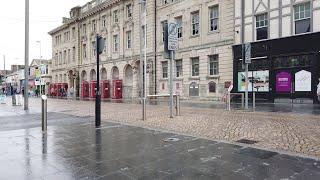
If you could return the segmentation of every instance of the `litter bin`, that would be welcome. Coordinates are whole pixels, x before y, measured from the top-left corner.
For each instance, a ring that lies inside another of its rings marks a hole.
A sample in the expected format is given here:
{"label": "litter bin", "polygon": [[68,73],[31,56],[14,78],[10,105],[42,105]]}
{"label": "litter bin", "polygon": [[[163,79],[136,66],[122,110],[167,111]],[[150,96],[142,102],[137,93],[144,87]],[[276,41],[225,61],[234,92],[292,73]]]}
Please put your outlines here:
{"label": "litter bin", "polygon": [[12,105],[15,106],[16,106],[16,96],[14,95],[12,95]]}

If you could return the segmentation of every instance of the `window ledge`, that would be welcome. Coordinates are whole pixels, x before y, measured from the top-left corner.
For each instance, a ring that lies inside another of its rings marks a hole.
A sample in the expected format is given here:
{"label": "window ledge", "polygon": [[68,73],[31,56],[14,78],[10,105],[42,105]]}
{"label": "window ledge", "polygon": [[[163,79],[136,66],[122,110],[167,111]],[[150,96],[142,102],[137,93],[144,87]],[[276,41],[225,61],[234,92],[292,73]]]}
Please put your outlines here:
{"label": "window ledge", "polygon": [[200,80],[200,77],[198,76],[193,76],[189,77],[189,80]]}
{"label": "window ledge", "polygon": [[220,78],[220,75],[209,75],[205,78],[210,79],[215,79]]}
{"label": "window ledge", "polygon": [[183,77],[175,77],[174,80],[176,81],[183,80]]}
{"label": "window ledge", "polygon": [[215,34],[219,34],[220,32],[220,30],[213,30],[215,31],[210,31],[209,30],[208,35]]}
{"label": "window ledge", "polygon": [[160,81],[168,81],[168,78],[162,78],[160,79],[158,80]]}
{"label": "window ledge", "polygon": [[196,38],[200,37],[200,34],[196,34],[198,35],[191,35],[190,38]]}

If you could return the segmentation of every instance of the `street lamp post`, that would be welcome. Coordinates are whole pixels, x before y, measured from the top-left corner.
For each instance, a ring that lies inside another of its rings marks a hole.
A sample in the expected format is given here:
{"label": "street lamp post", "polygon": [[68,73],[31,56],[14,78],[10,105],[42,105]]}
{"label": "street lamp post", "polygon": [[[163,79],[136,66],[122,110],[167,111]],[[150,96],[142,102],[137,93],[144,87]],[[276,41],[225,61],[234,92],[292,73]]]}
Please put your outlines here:
{"label": "street lamp post", "polygon": [[[40,61],[42,59],[41,50],[41,41],[37,41],[35,42],[39,44],[39,48],[40,52],[39,57]],[[40,80],[39,78],[40,84],[40,97],[42,94],[42,84],[41,73],[40,75]],[[40,67],[41,69],[41,66]]]}
{"label": "street lamp post", "polygon": [[28,110],[29,109],[28,104],[28,89],[29,71],[29,0],[25,0],[25,70],[24,75],[25,73],[24,93],[24,110]]}
{"label": "street lamp post", "polygon": [[41,46],[41,41],[37,41],[35,42],[39,44],[39,48],[40,52],[39,59],[42,59]]}
{"label": "street lamp post", "polygon": [[241,3],[241,35],[242,53],[242,60],[243,64],[245,67],[245,109],[248,110],[248,85],[249,81],[248,76],[248,64],[245,59],[245,50],[246,52],[245,45],[245,21],[244,23],[245,17],[245,12],[244,14],[245,8],[245,0],[242,0]]}
{"label": "street lamp post", "polygon": [[[140,66],[141,80],[142,94],[141,92],[142,98],[142,119],[145,120],[146,120],[146,107],[147,89],[147,79],[146,81],[147,75],[146,76],[147,70],[147,45],[147,9],[146,11],[147,5],[147,1],[145,0],[140,0],[139,23],[140,21]],[[142,24],[142,13],[144,13],[144,21]],[[141,11],[144,10],[144,12]],[[142,61],[143,58],[143,63]]]}

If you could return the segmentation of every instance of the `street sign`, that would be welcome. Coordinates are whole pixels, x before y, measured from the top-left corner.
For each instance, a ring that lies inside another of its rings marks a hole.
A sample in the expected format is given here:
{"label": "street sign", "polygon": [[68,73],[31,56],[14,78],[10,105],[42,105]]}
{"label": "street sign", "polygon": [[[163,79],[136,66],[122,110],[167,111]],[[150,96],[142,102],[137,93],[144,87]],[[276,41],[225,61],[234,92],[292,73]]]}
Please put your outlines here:
{"label": "street sign", "polygon": [[173,51],[178,49],[178,35],[177,24],[173,23],[170,23],[168,27],[168,50],[169,50]]}
{"label": "street sign", "polygon": [[251,62],[251,44],[250,43],[246,43],[245,46],[245,62],[246,64],[250,64]]}

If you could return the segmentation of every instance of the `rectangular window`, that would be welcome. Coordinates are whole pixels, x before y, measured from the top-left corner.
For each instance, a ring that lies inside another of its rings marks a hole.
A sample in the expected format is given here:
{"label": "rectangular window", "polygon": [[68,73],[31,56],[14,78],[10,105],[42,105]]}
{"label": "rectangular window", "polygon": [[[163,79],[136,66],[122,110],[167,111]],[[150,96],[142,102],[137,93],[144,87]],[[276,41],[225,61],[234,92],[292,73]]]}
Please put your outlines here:
{"label": "rectangular window", "polygon": [[113,48],[114,52],[118,52],[119,48],[119,36],[118,35],[114,35],[113,38],[114,46],[114,50]]}
{"label": "rectangular window", "polygon": [[297,34],[306,33],[311,31],[311,25],[310,27],[311,19],[311,7],[310,2],[306,2],[308,3],[299,4],[294,6],[294,11],[295,29],[295,34]]}
{"label": "rectangular window", "polygon": [[104,38],[104,43],[105,41],[104,46],[104,50],[103,50],[105,54],[107,51],[107,43],[108,43],[106,38]]}
{"label": "rectangular window", "polygon": [[218,55],[212,55],[210,56],[209,57],[209,75],[218,75],[219,73],[219,64]]}
{"label": "rectangular window", "polygon": [[67,62],[68,63],[70,63],[71,54],[71,50],[69,49],[68,49]]}
{"label": "rectangular window", "polygon": [[61,66],[62,62],[62,52],[59,52],[59,63]]}
{"label": "rectangular window", "polygon": [[83,35],[86,35],[86,24],[83,24],[82,29]]}
{"label": "rectangular window", "polygon": [[132,6],[133,5],[129,4],[126,6],[127,14],[127,18],[131,18],[132,16]]}
{"label": "rectangular window", "polygon": [[94,56],[95,58],[96,54],[96,43],[94,40],[92,43],[92,56]]}
{"label": "rectangular window", "polygon": [[199,76],[199,58],[193,58],[191,59],[192,65],[192,76]]}
{"label": "rectangular window", "polygon": [[106,28],[106,15],[102,16],[102,23],[101,21],[102,25],[102,28]]}
{"label": "rectangular window", "polygon": [[126,33],[127,45],[127,49],[131,49],[132,44],[131,31],[127,31]]}
{"label": "rectangular window", "polygon": [[55,53],[55,64],[57,67],[59,60],[59,58],[58,53]]}
{"label": "rectangular window", "polygon": [[72,39],[76,39],[76,30],[74,26],[72,29]]}
{"label": "rectangular window", "polygon": [[265,14],[257,15],[256,18],[256,39],[259,40],[268,39],[268,15],[266,12]]}
{"label": "rectangular window", "polygon": [[118,10],[114,10],[113,13],[113,19],[114,23],[118,23],[119,19],[118,18]]}
{"label": "rectangular window", "polygon": [[217,31],[219,28],[219,6],[213,6],[215,7],[211,7],[210,10],[210,31]]}
{"label": "rectangular window", "polygon": [[87,57],[87,48],[86,44],[83,44],[83,58],[86,59]]}
{"label": "rectangular window", "polygon": [[63,64],[66,64],[67,54],[67,53],[66,49],[63,53]]}
{"label": "rectangular window", "polygon": [[166,41],[165,40],[165,34],[166,28],[167,20],[161,22],[162,30],[162,35],[161,33],[162,38],[162,42]]}
{"label": "rectangular window", "polygon": [[177,30],[178,34],[178,38],[182,38],[183,36],[183,32],[182,21],[182,17],[178,17],[177,19],[176,17]]}
{"label": "rectangular window", "polygon": [[182,71],[183,73],[182,66],[182,60],[176,60],[176,77],[182,77]]}
{"label": "rectangular window", "polygon": [[199,12],[195,12],[191,14],[192,20],[192,28],[191,26],[192,31],[192,35],[199,35]]}
{"label": "rectangular window", "polygon": [[76,48],[74,46],[72,49],[72,60],[74,63],[76,56],[75,58],[76,54]]}
{"label": "rectangular window", "polygon": [[92,20],[92,31],[95,32],[96,32],[96,20]]}
{"label": "rectangular window", "polygon": [[163,62],[162,63],[162,77],[164,78],[168,78],[168,63],[169,62],[165,61]]}

